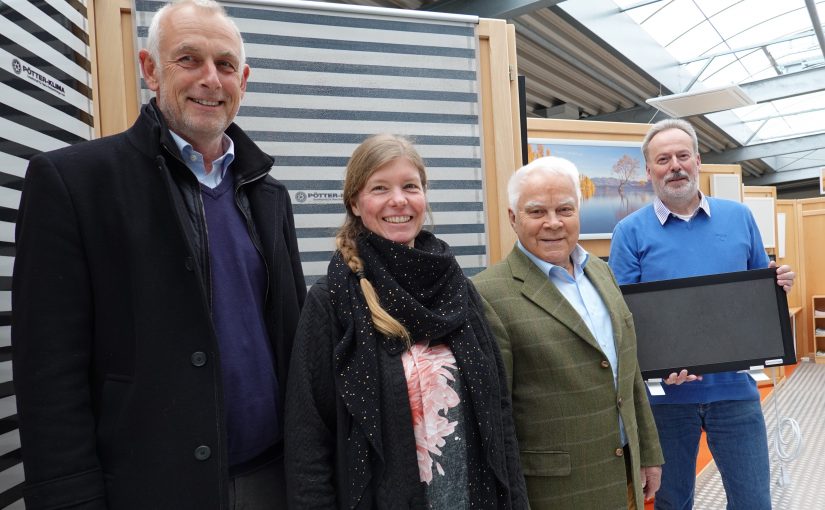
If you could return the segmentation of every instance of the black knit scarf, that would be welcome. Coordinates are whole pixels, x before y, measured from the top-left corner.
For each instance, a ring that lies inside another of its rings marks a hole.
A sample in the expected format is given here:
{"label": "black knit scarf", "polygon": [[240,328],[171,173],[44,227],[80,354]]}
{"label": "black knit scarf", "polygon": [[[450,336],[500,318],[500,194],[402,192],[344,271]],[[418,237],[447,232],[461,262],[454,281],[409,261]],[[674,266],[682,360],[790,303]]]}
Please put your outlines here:
{"label": "black knit scarf", "polygon": [[[494,341],[485,323],[474,290],[461,270],[448,245],[427,231],[422,231],[416,238],[414,247],[394,242],[371,233],[360,235],[356,241],[359,255],[364,262],[364,275],[373,285],[384,308],[408,329],[413,342],[434,341],[447,343],[457,360],[468,391],[485,448],[500,449],[497,421],[489,412],[491,406],[500,406],[497,390],[498,376],[490,346]],[[375,330],[357,277],[344,262],[338,251],[330,262],[327,277],[332,303],[344,332],[334,347],[334,361],[336,385],[350,413],[363,431],[363,438],[350,443],[352,459],[367,459],[370,444],[379,457],[383,457],[378,372],[378,345],[394,354],[406,348],[402,339],[386,337]],[[350,466],[355,471],[350,473],[355,498],[369,482],[369,462],[360,462]],[[496,475],[503,481],[502,471],[495,466]]]}
{"label": "black knit scarf", "polygon": [[[364,273],[375,289],[385,310],[405,326],[411,335],[413,342],[437,340],[452,332],[465,322],[467,310],[467,281],[448,245],[429,232],[423,231],[416,238],[414,248],[391,241],[371,233],[360,236],[357,240],[358,253],[364,262]],[[350,271],[341,259],[339,269]],[[360,292],[356,299],[362,298]],[[400,338],[397,342],[404,343]]]}

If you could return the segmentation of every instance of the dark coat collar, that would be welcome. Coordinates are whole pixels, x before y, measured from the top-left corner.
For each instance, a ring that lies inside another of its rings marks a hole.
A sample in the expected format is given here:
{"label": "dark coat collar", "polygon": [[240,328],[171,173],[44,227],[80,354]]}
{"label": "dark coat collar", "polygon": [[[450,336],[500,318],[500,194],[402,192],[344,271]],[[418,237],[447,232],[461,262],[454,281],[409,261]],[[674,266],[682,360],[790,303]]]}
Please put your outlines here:
{"label": "dark coat collar", "polygon": [[[126,132],[127,137],[135,148],[149,157],[153,158],[164,153],[172,156],[182,163],[179,150],[170,133],[166,122],[156,103],[156,99],[152,98],[149,102],[142,107],[138,118],[131,128]],[[238,125],[232,122],[225,132],[232,140],[235,146],[235,157],[232,166],[236,182],[245,182],[259,177],[269,172],[274,163],[273,158],[263,152],[246,134]]]}

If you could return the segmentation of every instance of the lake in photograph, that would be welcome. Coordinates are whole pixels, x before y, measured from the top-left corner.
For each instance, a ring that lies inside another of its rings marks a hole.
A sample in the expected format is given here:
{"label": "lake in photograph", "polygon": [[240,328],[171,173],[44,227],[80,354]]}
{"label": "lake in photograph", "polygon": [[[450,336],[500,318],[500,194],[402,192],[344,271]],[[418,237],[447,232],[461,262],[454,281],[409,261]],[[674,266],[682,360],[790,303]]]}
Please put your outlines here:
{"label": "lake in photograph", "polygon": [[597,186],[594,195],[588,198],[583,197],[580,215],[581,221],[581,234],[610,234],[615,226],[619,221],[633,212],[653,201],[655,195],[652,189],[641,188],[623,191],[621,195],[617,192],[617,187],[605,187]]}

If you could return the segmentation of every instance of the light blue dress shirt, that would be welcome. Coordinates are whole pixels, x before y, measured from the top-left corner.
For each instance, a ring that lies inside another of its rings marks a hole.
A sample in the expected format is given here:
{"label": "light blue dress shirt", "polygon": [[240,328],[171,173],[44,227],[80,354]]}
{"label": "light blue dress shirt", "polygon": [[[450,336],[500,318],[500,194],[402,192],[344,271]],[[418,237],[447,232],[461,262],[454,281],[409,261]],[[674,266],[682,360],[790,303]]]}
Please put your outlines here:
{"label": "light blue dress shirt", "polygon": [[[590,255],[578,244],[571,254],[571,260],[573,264],[574,277],[564,268],[542,260],[531,253],[518,241],[517,246],[550,280],[564,297],[578,313],[596,340],[603,353],[609,362],[612,370],[615,388],[617,387],[618,363],[614,336],[610,314],[597,290],[585,275],[584,270]],[[627,443],[624,427],[620,416],[619,421],[621,439],[623,444]]]}
{"label": "light blue dress shirt", "polygon": [[212,162],[212,168],[210,172],[206,173],[202,154],[195,150],[191,144],[170,130],[172,137],[179,149],[183,160],[187,166],[197,178],[199,182],[212,189],[216,188],[222,181],[230,164],[234,159],[234,144],[230,137],[223,133],[222,145],[224,149],[223,155]]}

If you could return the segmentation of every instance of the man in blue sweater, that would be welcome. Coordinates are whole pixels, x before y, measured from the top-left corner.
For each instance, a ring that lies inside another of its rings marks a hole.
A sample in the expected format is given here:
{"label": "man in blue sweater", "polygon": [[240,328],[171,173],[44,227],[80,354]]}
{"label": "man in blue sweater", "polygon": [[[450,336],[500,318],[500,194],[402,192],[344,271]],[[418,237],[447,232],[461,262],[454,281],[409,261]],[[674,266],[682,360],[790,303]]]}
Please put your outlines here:
{"label": "man in blue sweater", "polygon": [[[613,231],[609,264],[620,284],[625,284],[746,270],[775,266],[768,258],[755,222],[749,210],[740,203],[704,196],[699,189],[698,176],[701,164],[697,137],[690,123],[677,119],[666,119],[653,125],[645,137],[642,147],[648,175],[657,197],[654,202],[622,220]],[[697,450],[702,430],[706,431],[709,448],[719,469],[728,499],[728,509],[767,509],[771,508],[769,460],[765,425],[756,384],[747,374],[731,372],[700,376],[683,371],[671,374],[664,382],[668,385],[664,396],[649,396],[665,459],[661,487],[656,496],[655,509],[692,509]],[[777,283],[789,291],[795,275],[787,265],[777,268]]]}

